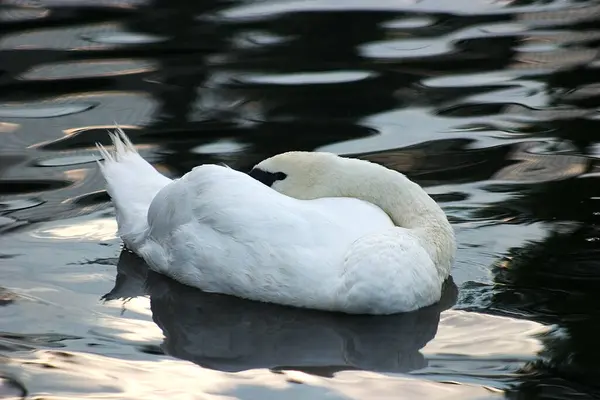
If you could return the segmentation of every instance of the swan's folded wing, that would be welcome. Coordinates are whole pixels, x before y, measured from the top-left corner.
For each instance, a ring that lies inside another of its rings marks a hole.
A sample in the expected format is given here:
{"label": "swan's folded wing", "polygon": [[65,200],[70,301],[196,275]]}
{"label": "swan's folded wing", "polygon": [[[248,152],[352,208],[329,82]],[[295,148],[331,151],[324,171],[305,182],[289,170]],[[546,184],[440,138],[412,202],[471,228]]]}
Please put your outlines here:
{"label": "swan's folded wing", "polygon": [[314,248],[318,243],[320,233],[314,230],[314,224],[298,209],[293,207],[293,200],[278,193],[240,172],[214,165],[206,165],[197,168],[180,179],[172,182],[160,191],[155,197],[148,211],[149,238],[169,249],[169,253],[185,252],[183,247],[202,253],[213,261],[217,256],[222,258],[227,254],[233,254],[246,260],[251,254],[256,258],[274,258],[281,257],[285,251],[290,252],[295,248]]}
{"label": "swan's folded wing", "polygon": [[302,208],[294,206],[296,200],[285,197],[249,177],[203,168],[199,171],[208,175],[194,174],[173,182],[163,189],[155,198],[148,213],[149,233],[147,243],[140,251],[152,268],[181,282],[209,292],[215,292],[291,305],[314,300],[316,307],[326,300],[315,298],[315,287],[326,285],[327,293],[339,275],[343,251],[346,247],[338,229],[328,228],[328,224]]}

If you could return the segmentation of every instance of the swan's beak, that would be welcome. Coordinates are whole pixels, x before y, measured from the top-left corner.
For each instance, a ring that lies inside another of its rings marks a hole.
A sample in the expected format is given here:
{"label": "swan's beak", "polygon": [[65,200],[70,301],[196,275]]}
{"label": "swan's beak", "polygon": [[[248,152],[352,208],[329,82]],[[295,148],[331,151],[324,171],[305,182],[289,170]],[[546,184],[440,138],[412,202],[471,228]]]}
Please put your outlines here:
{"label": "swan's beak", "polygon": [[265,176],[267,173],[266,172],[256,168],[253,168],[248,174],[249,176],[258,181],[261,182],[266,185],[271,186],[266,183]]}
{"label": "swan's beak", "polygon": [[258,168],[253,168],[248,174],[249,176],[266,185],[267,186],[271,187],[275,181],[284,179],[286,176],[284,173],[280,172],[275,173],[262,170]]}

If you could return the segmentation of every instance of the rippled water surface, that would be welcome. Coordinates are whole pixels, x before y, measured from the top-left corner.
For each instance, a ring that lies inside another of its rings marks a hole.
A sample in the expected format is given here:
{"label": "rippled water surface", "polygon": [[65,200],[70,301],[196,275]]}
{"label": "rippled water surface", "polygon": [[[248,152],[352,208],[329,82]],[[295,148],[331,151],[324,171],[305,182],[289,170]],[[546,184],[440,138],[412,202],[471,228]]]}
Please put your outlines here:
{"label": "rippled water surface", "polygon": [[[584,399],[600,397],[599,303],[600,279],[600,135],[600,5],[597,1],[287,0],[168,0],[0,0],[0,371],[0,398],[99,399]],[[452,276],[440,304],[410,314],[387,317],[353,317],[284,308],[202,293],[149,271],[139,259],[120,248],[113,211],[96,164],[95,142],[108,143],[106,131],[117,120],[147,159],[168,176],[180,176],[198,164],[221,162],[245,171],[264,158],[288,150],[323,150],[370,160],[401,171],[420,184],[442,205],[456,229],[459,249]]]}

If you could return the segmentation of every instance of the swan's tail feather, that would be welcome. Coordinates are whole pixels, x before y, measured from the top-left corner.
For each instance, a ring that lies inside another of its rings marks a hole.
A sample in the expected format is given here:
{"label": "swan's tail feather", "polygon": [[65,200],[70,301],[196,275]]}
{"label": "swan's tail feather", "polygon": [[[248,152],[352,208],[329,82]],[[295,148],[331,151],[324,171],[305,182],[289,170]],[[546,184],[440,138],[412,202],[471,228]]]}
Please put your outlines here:
{"label": "swan's tail feather", "polygon": [[[96,143],[96,146],[100,152],[102,156],[105,161],[113,162],[117,162],[122,159],[129,154],[138,154],[137,150],[131,141],[126,135],[121,128],[117,126],[115,133],[108,132],[110,138],[113,144],[115,150],[111,154],[105,147],[99,143]],[[102,164],[100,164],[100,165],[102,169]]]}
{"label": "swan's tail feather", "polygon": [[97,142],[96,145],[103,159],[102,163],[98,161],[100,169],[107,182],[106,188],[115,206],[119,235],[128,247],[134,250],[141,244],[147,229],[147,211],[155,195],[172,180],[157,172],[155,168],[140,156],[134,145],[124,132],[117,126],[115,132],[109,132],[113,147],[112,151]]}

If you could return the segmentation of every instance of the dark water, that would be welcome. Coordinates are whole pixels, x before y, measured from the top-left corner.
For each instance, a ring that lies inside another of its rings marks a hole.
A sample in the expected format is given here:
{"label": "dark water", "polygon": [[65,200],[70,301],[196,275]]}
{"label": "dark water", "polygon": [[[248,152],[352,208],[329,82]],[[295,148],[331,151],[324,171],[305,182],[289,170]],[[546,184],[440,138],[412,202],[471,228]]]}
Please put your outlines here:
{"label": "dark water", "polygon": [[[47,399],[227,399],[587,399],[600,397],[600,301],[600,180],[600,56],[600,2],[588,1],[394,0],[313,1],[49,0],[0,0],[0,287],[0,397]],[[411,314],[388,317],[351,317],[283,308],[200,293],[151,272],[131,254],[121,252],[113,214],[96,165],[95,142],[107,143],[106,129],[117,120],[147,159],[169,176],[179,176],[200,163],[224,162],[243,171],[272,154],[290,150],[323,150],[369,159],[406,173],[435,196],[452,220],[460,244],[453,279],[440,304]]]}

